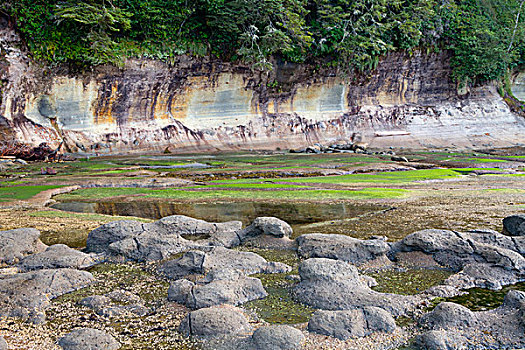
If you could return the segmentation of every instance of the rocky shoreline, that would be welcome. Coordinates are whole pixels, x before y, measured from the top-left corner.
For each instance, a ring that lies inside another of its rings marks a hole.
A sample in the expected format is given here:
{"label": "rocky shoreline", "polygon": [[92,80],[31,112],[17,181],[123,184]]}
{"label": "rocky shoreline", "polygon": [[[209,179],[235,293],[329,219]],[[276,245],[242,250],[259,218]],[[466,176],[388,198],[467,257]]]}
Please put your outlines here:
{"label": "rocky shoreline", "polygon": [[[438,300],[464,293],[466,289],[477,287],[498,290],[505,286],[525,281],[525,215],[515,215],[505,218],[503,233],[487,230],[462,232],[430,229],[415,232],[392,244],[384,236],[361,240],[342,235],[310,233],[291,241],[292,229],[285,221],[271,217],[260,217],[245,228],[241,222],[212,223],[179,215],[164,218],[155,222],[117,221],[100,226],[89,234],[85,250],[81,252],[60,244],[47,247],[39,240],[40,232],[30,227],[0,232],[0,320],[18,328],[23,322],[44,328],[56,321],[54,299],[85,291],[98,282],[91,270],[108,263],[117,265],[138,264],[151,273],[152,279],[162,281],[161,296],[151,300],[117,285],[103,293],[84,295],[75,301],[74,307],[82,309],[89,318],[111,319],[113,323],[124,325],[148,319],[160,325],[174,307],[179,316],[162,330],[174,334],[187,350],[193,341],[211,349],[265,349],[366,348],[393,349],[411,341],[419,349],[525,348],[525,292],[510,290],[501,306],[493,310],[474,312],[461,305]],[[307,324],[271,325],[243,307],[246,302],[266,298],[269,294],[257,276],[285,275],[293,282],[291,293],[296,301],[315,309]],[[452,273],[444,282],[413,295],[382,293],[371,288],[378,283],[365,272],[372,270],[379,272],[395,268],[403,261],[410,260],[420,268],[444,269]],[[96,329],[96,323],[76,322],[79,326],[48,336],[47,343],[59,349],[110,349],[129,348],[110,328]],[[294,250],[301,260],[297,268],[278,261],[270,261],[253,252],[242,251],[234,248],[248,242]],[[0,350],[9,348],[0,336]],[[9,343],[14,336],[2,331]],[[402,325],[401,319],[410,319],[409,326]]]}

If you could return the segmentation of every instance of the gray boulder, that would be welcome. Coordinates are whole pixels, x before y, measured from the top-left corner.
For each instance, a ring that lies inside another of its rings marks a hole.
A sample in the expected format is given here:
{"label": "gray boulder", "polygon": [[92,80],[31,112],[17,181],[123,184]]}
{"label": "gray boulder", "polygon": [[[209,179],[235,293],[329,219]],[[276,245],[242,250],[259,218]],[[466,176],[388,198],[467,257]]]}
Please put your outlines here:
{"label": "gray boulder", "polygon": [[445,283],[459,289],[477,287],[499,289],[505,285],[516,283],[525,280],[525,236],[515,237],[510,237],[491,230],[481,230],[466,232],[460,232],[445,230],[422,230],[414,233],[397,242],[392,245],[391,254],[394,258],[402,252],[410,252],[419,251],[429,255],[439,264],[450,268],[459,273],[449,278]]}
{"label": "gray boulder", "polygon": [[104,252],[108,253],[110,244],[127,238],[134,237],[145,231],[149,225],[137,221],[127,220],[122,220],[108,223],[101,226],[90,232],[87,239],[86,248],[88,252],[102,253]]}
{"label": "gray boulder", "polygon": [[322,258],[339,259],[354,264],[359,265],[371,260],[381,257],[385,257],[390,248],[386,241],[380,239],[362,240],[343,235],[335,234],[323,234],[315,233],[302,235],[297,238],[298,250],[298,254],[304,258]]}
{"label": "gray boulder", "polygon": [[280,219],[273,217],[258,217],[245,229],[239,233],[241,239],[248,237],[252,237],[260,235],[270,235],[281,238],[288,238],[292,235],[293,231],[290,225],[284,221]]}
{"label": "gray boulder", "polygon": [[[428,348],[449,349],[451,344],[458,344],[467,348],[487,348],[494,349],[525,348],[525,292],[517,291],[510,291],[505,297],[503,304],[498,308],[487,311],[473,312],[462,306],[451,303],[441,303],[431,312],[423,316],[420,321],[420,325],[431,331],[442,331],[447,333],[442,334],[434,332],[424,334],[419,341],[423,344],[430,344]],[[443,339],[438,339],[441,334]]]}
{"label": "gray boulder", "polygon": [[374,307],[367,307],[360,309],[333,311],[319,310],[314,313],[308,324],[308,331],[316,333],[331,336],[340,339],[345,340],[351,337],[363,337],[375,332],[393,332],[396,328],[396,324],[394,318],[386,311],[382,309]]}
{"label": "gray boulder", "polygon": [[170,285],[168,292],[168,300],[177,302],[194,309],[203,308],[221,304],[240,305],[246,302],[263,298],[268,295],[264,289],[259,279],[245,276],[241,273],[230,270],[226,270],[211,277],[207,276],[203,283],[194,283],[184,279],[176,281]]}
{"label": "gray boulder", "polygon": [[203,220],[196,219],[181,215],[175,215],[163,218],[155,223],[159,226],[165,228],[168,232],[186,236],[209,236],[212,240],[216,240],[223,245],[229,247],[235,246],[239,244],[239,239],[237,234],[242,228],[242,221],[233,221],[221,223],[210,223]]}
{"label": "gray boulder", "polygon": [[115,350],[120,348],[121,346],[115,338],[106,332],[95,329],[87,328],[79,328],[67,334],[63,337],[59,339],[58,344],[60,346],[65,350]]}
{"label": "gray boulder", "polygon": [[281,263],[269,262],[259,255],[251,252],[245,252],[233,250],[222,247],[215,247],[200,251],[191,251],[187,252],[180,258],[167,262],[160,267],[159,271],[169,278],[174,279],[178,279],[191,274],[205,274],[210,271],[217,269],[224,270],[234,270],[243,272],[244,274],[289,272],[292,268],[287,265]]}
{"label": "gray boulder", "polygon": [[285,325],[275,325],[271,326],[264,326],[259,328],[253,333],[252,337],[253,349],[258,350],[292,350],[299,349],[304,341],[305,338],[301,331],[293,327]]}
{"label": "gray boulder", "polygon": [[463,306],[454,303],[446,302],[442,302],[431,312],[423,316],[420,320],[420,325],[432,329],[462,328],[473,327],[478,324],[475,313]]}
{"label": "gray boulder", "polygon": [[[242,223],[237,221],[222,223],[212,223],[179,215],[166,217],[153,223],[142,223],[134,221],[119,221],[106,224],[94,230],[88,235],[87,244],[87,251],[120,256],[139,261],[149,261],[165,259],[171,256],[194,248],[210,246],[234,246],[240,243],[238,233],[241,229]],[[199,240],[187,240],[182,236],[207,237]]]}
{"label": "gray boulder", "polygon": [[346,310],[374,306],[384,309],[395,316],[406,315],[408,311],[415,309],[424,299],[420,296],[407,296],[375,292],[368,287],[367,282],[360,279],[356,268],[344,261],[320,258],[312,258],[301,263],[299,267],[301,282],[294,287],[294,296],[298,301],[318,309],[331,310]]}
{"label": "gray boulder", "polygon": [[39,240],[40,234],[38,230],[31,228],[22,228],[5,231],[0,231],[0,264],[14,264],[27,255],[33,254],[41,252],[48,247]]}
{"label": "gray boulder", "polygon": [[44,309],[49,305],[50,300],[57,297],[88,285],[94,281],[94,277],[88,272],[69,269],[56,269],[54,270],[41,270],[30,272],[4,276],[0,276],[0,317],[17,317],[37,323],[43,322],[45,319]]}
{"label": "gray boulder", "polygon": [[468,341],[465,337],[460,335],[453,332],[449,332],[441,330],[433,330],[424,333],[416,337],[415,343],[418,348],[422,350],[464,350],[468,349]]}
{"label": "gray boulder", "polygon": [[224,305],[222,306],[215,306],[201,309],[190,312],[183,320],[178,331],[187,336],[194,336],[206,338],[210,338],[231,335],[245,335],[251,333],[253,329],[248,320],[241,309],[231,306]]}
{"label": "gray boulder", "polygon": [[525,214],[517,214],[519,215],[514,215],[507,217],[503,219],[503,225],[506,233],[507,233],[511,236],[525,236]]}
{"label": "gray boulder", "polygon": [[18,265],[19,269],[24,272],[41,269],[71,268],[76,269],[83,269],[94,265],[96,263],[91,256],[62,244],[57,244],[49,247],[43,252],[28,256],[22,259]]}
{"label": "gray boulder", "polygon": [[8,345],[4,338],[0,336],[0,350],[8,350]]}

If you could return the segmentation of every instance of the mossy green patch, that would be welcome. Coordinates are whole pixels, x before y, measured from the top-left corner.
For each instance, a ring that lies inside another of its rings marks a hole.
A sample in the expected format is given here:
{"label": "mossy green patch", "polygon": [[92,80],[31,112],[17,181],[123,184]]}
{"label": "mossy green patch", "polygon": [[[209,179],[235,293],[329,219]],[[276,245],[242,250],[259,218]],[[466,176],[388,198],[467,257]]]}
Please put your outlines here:
{"label": "mossy green patch", "polygon": [[375,278],[378,283],[373,289],[379,292],[400,294],[405,295],[410,295],[417,294],[431,287],[441,283],[452,274],[452,272],[439,269],[408,269],[410,270],[400,271],[386,270],[376,273],[368,274]]}
{"label": "mossy green patch", "polygon": [[[421,170],[400,171],[386,172],[380,172],[373,174],[355,174],[317,177],[307,177],[280,179],[279,182],[293,182],[299,184],[329,184],[344,185],[356,183],[376,183],[393,184],[408,183],[416,181],[431,180],[436,180],[457,177],[461,174],[451,169],[423,169]],[[253,179],[240,179],[238,180],[222,180],[214,181],[214,183],[249,183],[258,181]]]}
{"label": "mossy green patch", "polygon": [[53,189],[64,187],[59,185],[35,185],[33,186],[20,186],[4,187],[0,188],[0,201],[19,200],[23,200],[28,199],[34,196],[43,191]]}
{"label": "mossy green patch", "polygon": [[225,200],[229,199],[246,200],[301,200],[305,201],[312,200],[335,200],[358,199],[369,199],[398,198],[406,196],[411,192],[408,190],[402,189],[380,188],[366,188],[358,190],[276,190],[269,191],[229,190],[193,190],[167,189],[155,190],[143,188],[91,188],[78,190],[70,193],[57,196],[56,200],[78,200],[82,201],[121,196],[140,195],[147,198],[162,198],[176,200]]}
{"label": "mossy green patch", "polygon": [[525,281],[514,285],[507,286],[497,291],[478,288],[469,289],[467,294],[450,298],[433,300],[433,302],[436,306],[439,302],[444,301],[453,302],[465,306],[474,311],[480,311],[493,309],[501,305],[506,294],[511,290],[525,291]]}
{"label": "mossy green patch", "polygon": [[506,160],[490,158],[468,158],[467,160],[472,162],[479,163],[492,163],[507,162]]}
{"label": "mossy green patch", "polygon": [[255,312],[260,317],[269,323],[280,324],[294,324],[307,322],[315,310],[308,306],[297,302],[292,298],[291,289],[295,283],[286,278],[287,274],[257,274],[252,276],[260,279],[265,289],[269,294],[266,298],[249,302],[243,305],[248,309]]}
{"label": "mossy green patch", "polygon": [[159,279],[152,274],[146,271],[144,266],[137,264],[121,264],[103,263],[88,269],[99,282],[60,297],[56,299],[56,302],[63,302],[70,301],[76,303],[81,299],[93,295],[102,295],[117,289],[123,288],[133,293],[138,295],[145,301],[148,306],[155,306],[157,301],[166,297],[166,292],[170,284]]}

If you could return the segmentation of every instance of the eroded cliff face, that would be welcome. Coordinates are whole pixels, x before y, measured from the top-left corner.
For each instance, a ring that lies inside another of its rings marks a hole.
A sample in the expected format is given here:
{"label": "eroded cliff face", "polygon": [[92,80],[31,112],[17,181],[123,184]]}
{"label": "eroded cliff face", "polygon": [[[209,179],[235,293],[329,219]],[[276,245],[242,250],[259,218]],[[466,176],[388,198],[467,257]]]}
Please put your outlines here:
{"label": "eroded cliff face", "polygon": [[504,101],[490,85],[474,89],[462,96],[458,95],[455,84],[451,81],[448,55],[415,53],[411,56],[399,53],[386,56],[370,76],[345,76],[315,67],[275,62],[277,69],[269,76],[251,71],[248,67],[205,59],[196,59],[183,56],[172,66],[156,61],[128,61],[123,69],[100,67],[89,73],[74,75],[59,70],[49,71],[33,65],[21,49],[16,49],[17,35],[5,27],[0,36],[2,47],[0,70],[1,89],[0,124],[4,138],[14,138],[35,145],[45,141],[56,147],[63,139],[70,150],[105,152],[145,152],[163,149],[197,151],[263,148],[268,149],[296,147],[319,142],[324,143],[349,139],[353,133],[359,133],[371,146],[382,147],[389,146],[419,148],[444,147],[470,148],[508,146],[525,143],[525,118],[512,113]]}

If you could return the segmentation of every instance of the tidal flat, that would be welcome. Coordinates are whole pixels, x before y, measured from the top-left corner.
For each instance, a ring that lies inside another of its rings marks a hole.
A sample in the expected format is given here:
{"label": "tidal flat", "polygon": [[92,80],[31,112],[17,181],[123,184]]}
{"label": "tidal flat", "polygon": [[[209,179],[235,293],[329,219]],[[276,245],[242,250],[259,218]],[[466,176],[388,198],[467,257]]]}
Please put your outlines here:
{"label": "tidal flat", "polygon": [[[383,154],[341,154],[301,155],[276,152],[203,155],[157,155],[134,157],[100,157],[53,164],[32,163],[9,168],[0,173],[0,226],[2,230],[31,226],[41,231],[41,241],[47,245],[64,244],[76,249],[84,250],[89,232],[102,225],[117,220],[135,220],[146,224],[170,215],[183,215],[212,222],[241,221],[245,228],[258,217],[270,216],[285,220],[293,229],[291,240],[308,233],[338,234],[360,239],[383,237],[388,242],[396,242],[416,231],[430,228],[463,231],[486,229],[502,232],[501,220],[510,215],[525,212],[525,161],[522,156],[503,156],[464,152],[407,152],[402,153],[410,162],[396,162]],[[158,263],[137,263],[108,261],[89,269],[98,282],[88,287],[52,300],[46,312],[48,323],[37,325],[0,320],[0,334],[14,346],[41,349],[59,349],[53,342],[75,326],[101,325],[117,338],[125,349],[196,349],[201,346],[175,331],[190,309],[166,298],[170,281],[157,272]],[[269,261],[283,262],[293,269],[286,273],[250,275],[260,279],[269,296],[242,305],[251,316],[253,324],[292,324],[308,336],[305,348],[315,348],[316,343],[330,344],[306,332],[307,323],[317,308],[300,303],[294,296],[294,289],[298,282],[298,267],[304,258],[297,254],[294,243],[284,246],[253,241],[242,244],[237,250],[256,253]],[[404,268],[395,263],[385,269],[359,269],[376,280],[375,292],[416,295],[427,289],[440,284],[453,274],[449,269]],[[85,296],[105,294],[116,288],[136,294],[153,313],[126,319],[102,316],[76,303]],[[474,311],[494,309],[501,304],[504,293],[511,289],[524,290],[522,282],[498,292],[485,289],[471,289],[466,295],[443,299],[464,305]],[[415,316],[406,320],[401,316],[397,321],[400,326],[395,340],[370,336],[363,344],[380,341],[392,349],[407,343],[417,334]],[[42,166],[55,168],[57,175],[40,175]],[[359,346],[351,342],[334,341],[334,347]]]}

